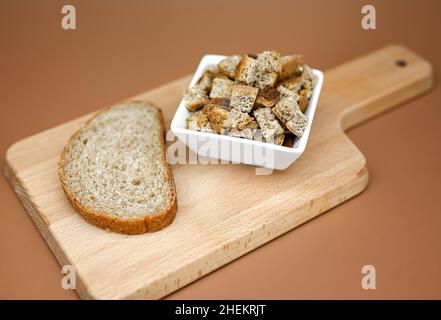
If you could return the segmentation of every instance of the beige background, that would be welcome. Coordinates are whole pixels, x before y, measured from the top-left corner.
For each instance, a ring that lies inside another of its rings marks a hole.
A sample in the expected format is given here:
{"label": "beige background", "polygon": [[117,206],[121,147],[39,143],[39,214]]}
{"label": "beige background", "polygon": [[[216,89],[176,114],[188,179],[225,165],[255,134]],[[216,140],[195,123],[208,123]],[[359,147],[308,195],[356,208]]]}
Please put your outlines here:
{"label": "beige background", "polygon": [[[440,74],[441,45],[439,41],[441,26],[441,1],[368,1],[377,8],[377,31],[363,31],[360,26],[362,1],[68,1],[1,1],[0,6],[0,151],[3,155],[13,142],[124,98],[191,73],[204,53],[233,54],[273,48],[285,53],[303,53],[308,63],[317,68],[325,69],[392,42],[404,44],[432,62],[436,75]],[[282,298],[441,298],[441,160],[440,145],[441,133],[440,88],[436,82],[431,92],[349,132],[351,138],[368,159],[370,182],[366,192],[173,294],[168,298]],[[61,289],[60,267],[5,179],[0,177],[0,216],[2,228],[0,235],[0,298],[43,298],[78,299],[75,292]],[[73,4],[77,10],[77,31],[63,31],[60,26],[62,4]],[[365,291],[360,286],[361,266],[372,263],[377,269],[377,290]],[[4,155],[0,161],[2,169],[5,163]]]}

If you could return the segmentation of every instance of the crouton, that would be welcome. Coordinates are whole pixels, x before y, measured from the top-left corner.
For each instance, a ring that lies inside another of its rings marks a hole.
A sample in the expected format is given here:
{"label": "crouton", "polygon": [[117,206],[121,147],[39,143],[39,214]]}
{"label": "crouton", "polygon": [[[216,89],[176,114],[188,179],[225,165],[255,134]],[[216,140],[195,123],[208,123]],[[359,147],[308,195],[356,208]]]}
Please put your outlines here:
{"label": "crouton", "polygon": [[243,58],[239,55],[234,55],[224,59],[218,63],[218,67],[223,74],[230,78],[234,78],[235,76],[235,71],[238,64],[241,60]]}
{"label": "crouton", "polygon": [[284,80],[279,84],[286,88],[290,90],[295,92],[299,92],[301,90],[303,81],[301,76],[294,76]]}
{"label": "crouton", "polygon": [[273,143],[277,145],[283,145],[285,137],[285,136],[282,132],[282,134],[275,135],[274,137],[274,141]]}
{"label": "crouton", "polygon": [[234,85],[232,90],[230,103],[231,107],[239,111],[244,112],[250,112],[252,109],[258,94],[259,89],[254,87],[243,85]]}
{"label": "crouton", "polygon": [[186,121],[186,125],[187,129],[205,132],[213,133],[214,131],[212,128],[208,118],[207,114],[204,113],[200,111],[195,111],[197,112],[193,112],[187,117]]}
{"label": "crouton", "polygon": [[185,121],[186,123],[186,128],[189,129],[193,130],[197,130],[197,121],[201,113],[200,109],[199,111],[191,112]]}
{"label": "crouton", "polygon": [[235,137],[245,138],[248,139],[253,140],[256,132],[258,128],[258,123],[254,120],[253,120],[247,124],[242,130],[240,129],[232,129],[227,132],[228,135]]}
{"label": "crouton", "polygon": [[303,64],[303,56],[301,55],[292,55],[288,56],[285,56],[281,58],[281,67],[280,78],[282,79],[286,79],[293,76],[298,76],[300,71],[299,69]]}
{"label": "crouton", "polygon": [[254,59],[246,55],[242,57],[240,61],[236,67],[235,74],[235,79],[239,81],[242,81],[250,85],[251,85],[256,81],[257,77],[257,63],[256,59]]}
{"label": "crouton", "polygon": [[201,108],[207,101],[208,97],[205,90],[202,86],[196,85],[196,86],[189,88],[187,88],[184,92],[184,102],[186,106],[190,111],[194,111]]}
{"label": "crouton", "polygon": [[308,105],[310,94],[310,90],[306,89],[304,89],[300,91],[300,93],[298,103],[300,110],[304,114]]}
{"label": "crouton", "polygon": [[215,65],[211,66],[209,66],[204,72],[200,79],[198,80],[197,84],[205,89],[205,90],[208,94],[211,90],[213,79],[217,77],[219,73],[219,68]]}
{"label": "crouton", "polygon": [[297,103],[294,97],[292,96],[284,96],[277,102],[272,110],[273,112],[281,122],[285,123],[294,117],[295,113],[300,111]]}
{"label": "crouton", "polygon": [[287,88],[281,85],[280,84],[277,88],[278,92],[280,93],[281,97],[294,97],[296,101],[299,99],[299,96],[295,91],[287,89]]}
{"label": "crouton", "polygon": [[293,118],[291,119],[285,123],[287,128],[298,137],[300,138],[303,134],[306,127],[308,123],[308,119],[306,115],[305,115],[301,112],[296,112]]}
{"label": "crouton", "polygon": [[308,118],[302,113],[296,99],[299,95],[286,95],[281,97],[281,98],[272,109],[272,112],[276,115],[279,120],[285,124],[286,128],[297,136],[301,137],[308,122]]}
{"label": "crouton", "polygon": [[274,87],[277,81],[278,74],[276,72],[270,71],[264,71],[266,72],[259,73],[256,80],[255,86],[261,89],[265,88],[266,87]]}
{"label": "crouton", "polygon": [[216,133],[221,134],[225,120],[226,120],[228,115],[228,111],[221,107],[215,106],[214,107],[210,109],[207,113],[208,118],[211,124],[211,126]]}
{"label": "crouton", "polygon": [[277,134],[268,138],[269,139],[264,139],[264,143],[265,142],[278,145],[282,145],[284,141],[285,137],[284,133],[280,134]]}
{"label": "crouton", "polygon": [[208,112],[214,107],[220,107],[228,110],[232,108],[229,106],[230,101],[229,99],[219,98],[215,98],[213,99],[209,99],[202,109],[203,112]]}
{"label": "crouton", "polygon": [[274,51],[263,51],[257,55],[257,70],[259,74],[269,72],[273,72],[277,74],[281,72],[281,68],[282,68],[280,55],[278,52]]}
{"label": "crouton", "polygon": [[210,94],[210,98],[217,98],[230,99],[231,93],[233,86],[234,82],[228,79],[216,78],[213,81],[212,88]]}
{"label": "crouton", "polygon": [[280,124],[275,118],[274,114],[270,108],[260,108],[254,111],[254,115],[261,129],[262,137],[266,140],[264,141],[269,141],[273,140],[274,142],[274,137],[277,135],[283,134],[283,129]]}
{"label": "crouton", "polygon": [[237,129],[241,130],[245,128],[248,124],[254,120],[248,113],[241,112],[235,109],[231,109],[227,114],[227,116],[223,124],[223,127],[227,129]]}
{"label": "crouton", "polygon": [[256,104],[259,106],[269,107],[269,108],[273,107],[278,100],[280,96],[280,95],[279,91],[275,89],[270,87],[265,87],[267,88],[260,89],[258,93],[258,95],[256,99]]}
{"label": "crouton", "polygon": [[311,68],[307,65],[305,63],[302,68],[302,72],[301,76],[302,82],[302,87],[306,89],[308,89],[312,91],[315,86],[317,83],[317,78],[312,72]]}

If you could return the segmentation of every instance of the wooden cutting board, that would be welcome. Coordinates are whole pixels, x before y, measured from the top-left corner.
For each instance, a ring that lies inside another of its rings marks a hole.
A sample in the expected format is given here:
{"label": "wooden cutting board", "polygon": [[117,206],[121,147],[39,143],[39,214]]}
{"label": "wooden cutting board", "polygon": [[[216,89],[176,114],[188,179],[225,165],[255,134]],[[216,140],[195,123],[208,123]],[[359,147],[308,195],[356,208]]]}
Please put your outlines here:
{"label": "wooden cutting board", "polygon": [[[426,91],[432,86],[432,69],[428,63],[408,49],[393,45],[382,49],[325,72],[325,81],[309,141],[304,155],[289,168],[266,176],[256,175],[254,167],[243,165],[174,165],[173,169],[178,195],[179,211],[172,225],[156,233],[130,236],[107,232],[86,223],[70,206],[63,193],[57,174],[57,160],[62,149],[68,139],[92,114],[74,120],[15,143],[7,152],[6,174],[19,197],[61,265],[71,264],[76,268],[78,294],[83,298],[160,298],[182,287],[358,194],[366,187],[368,180],[366,159],[343,131]],[[168,127],[190,77],[186,77],[145,93],[134,98],[152,101],[162,109]]]}

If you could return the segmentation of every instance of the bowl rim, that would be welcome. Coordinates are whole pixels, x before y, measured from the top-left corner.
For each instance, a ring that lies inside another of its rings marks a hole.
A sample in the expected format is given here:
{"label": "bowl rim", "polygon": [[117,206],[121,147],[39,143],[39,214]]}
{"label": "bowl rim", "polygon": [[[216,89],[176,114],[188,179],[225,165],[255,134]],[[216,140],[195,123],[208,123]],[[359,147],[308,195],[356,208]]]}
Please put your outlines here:
{"label": "bowl rim", "polygon": [[[307,109],[311,109],[308,116],[308,125],[297,146],[293,147],[289,147],[272,144],[261,141],[247,139],[214,133],[198,131],[185,128],[178,126],[178,111],[183,108],[186,108],[182,97],[180,101],[171,122],[170,128],[172,132],[179,136],[180,134],[205,137],[208,139],[217,139],[234,143],[234,142],[247,144],[256,147],[261,147],[294,154],[303,153],[306,147],[314,118],[316,109],[318,104],[318,100],[320,95],[324,80],[324,75],[322,71],[318,69],[311,68],[313,74],[317,76],[317,83],[314,88]],[[194,86],[208,65],[213,64],[213,62],[207,63],[208,60],[217,60],[219,61],[227,57],[226,55],[207,54],[202,57],[189,85],[189,88]]]}

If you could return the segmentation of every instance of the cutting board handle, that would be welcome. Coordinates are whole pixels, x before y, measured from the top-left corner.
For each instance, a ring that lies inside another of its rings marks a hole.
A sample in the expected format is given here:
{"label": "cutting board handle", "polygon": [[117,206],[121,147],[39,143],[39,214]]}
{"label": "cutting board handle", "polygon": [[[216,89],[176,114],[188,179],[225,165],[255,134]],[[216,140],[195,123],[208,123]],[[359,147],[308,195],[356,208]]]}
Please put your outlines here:
{"label": "cutting board handle", "polygon": [[433,77],[432,66],[425,60],[405,47],[398,45],[389,45],[376,51],[329,70],[325,74],[325,80],[320,107],[321,111],[334,115],[336,123],[340,130],[346,130],[383,112],[430,89],[433,83]]}

